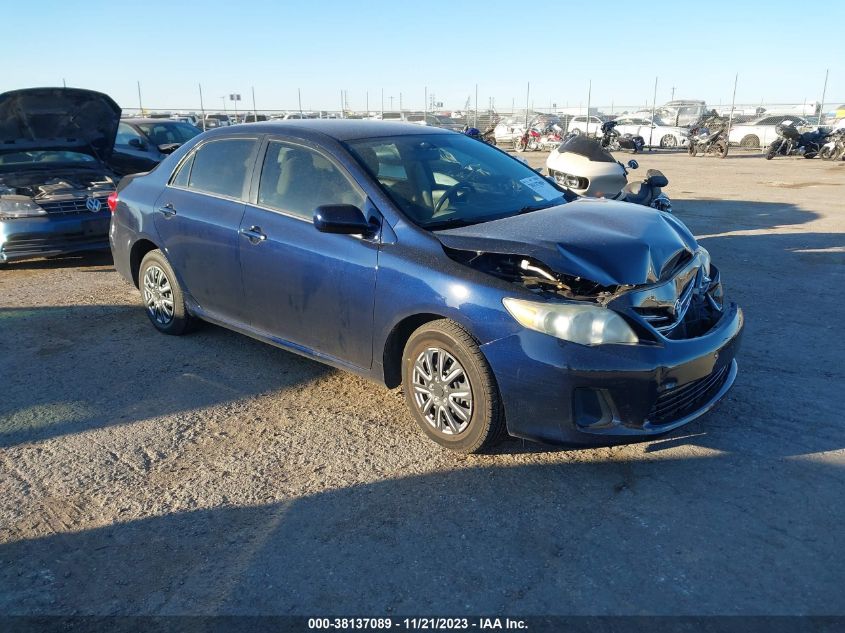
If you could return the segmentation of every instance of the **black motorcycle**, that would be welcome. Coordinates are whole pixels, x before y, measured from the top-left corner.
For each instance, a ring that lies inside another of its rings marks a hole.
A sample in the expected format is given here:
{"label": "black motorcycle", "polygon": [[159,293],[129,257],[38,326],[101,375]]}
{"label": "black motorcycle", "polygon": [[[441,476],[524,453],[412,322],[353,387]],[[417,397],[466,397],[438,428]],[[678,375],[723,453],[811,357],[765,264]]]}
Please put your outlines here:
{"label": "black motorcycle", "polygon": [[642,150],[645,144],[643,136],[635,136],[628,134],[622,135],[615,128],[619,122],[612,120],[603,123],[601,127],[602,135],[600,139],[601,147],[610,151],[628,150],[636,154]]}
{"label": "black motorcycle", "polygon": [[776,127],[778,138],[770,144],[765,157],[769,161],[777,155],[787,156],[794,155],[801,155],[805,158],[811,159],[817,156],[824,145],[829,134],[818,130],[800,133],[791,121],[785,121]]}
{"label": "black motorcycle", "polygon": [[693,124],[689,131],[689,142],[688,151],[689,155],[694,157],[698,154],[716,156],[723,158],[727,157],[729,144],[727,128],[727,121],[712,115],[706,119]]}

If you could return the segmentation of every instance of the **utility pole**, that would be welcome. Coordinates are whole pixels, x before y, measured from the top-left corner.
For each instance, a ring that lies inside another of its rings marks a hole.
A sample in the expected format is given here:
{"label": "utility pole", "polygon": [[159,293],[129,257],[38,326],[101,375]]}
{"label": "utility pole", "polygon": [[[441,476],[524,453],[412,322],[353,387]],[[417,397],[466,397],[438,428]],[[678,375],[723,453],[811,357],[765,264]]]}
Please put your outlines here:
{"label": "utility pole", "polygon": [[399,94],[399,108],[400,114],[403,110],[403,104],[402,100],[403,96],[401,91]]}
{"label": "utility pole", "polygon": [[529,117],[528,111],[529,112],[530,89],[530,82],[527,82],[526,100],[525,121],[525,127],[527,131],[529,121],[528,119]]}
{"label": "utility pole", "polygon": [[655,80],[651,117],[650,129],[649,146],[651,150],[653,147],[652,142],[653,138],[654,126],[654,117],[656,106],[656,97],[658,81],[658,77],[656,77]]}
{"label": "utility pole", "polygon": [[301,88],[298,88],[298,103],[300,115],[302,115],[302,109],[301,92]]}
{"label": "utility pole", "polygon": [[200,103],[202,119],[202,128],[204,132],[206,129],[206,120],[203,101],[203,97],[201,83],[198,83]]}
{"label": "utility pole", "polygon": [[824,107],[826,95],[826,91],[828,80],[829,69],[826,69],[825,78],[822,96],[820,108],[818,116],[818,125],[820,126],[822,123],[822,117],[824,113]]}
{"label": "utility pole", "polygon": [[675,87],[676,86],[672,86],[671,91],[671,100],[674,101]]}
{"label": "utility pole", "polygon": [[141,116],[145,115],[144,114],[142,103],[141,92],[140,81],[137,81],[137,89],[138,93],[140,117]]}
{"label": "utility pole", "polygon": [[738,72],[735,76],[735,80],[732,99],[731,108],[729,116],[729,121],[727,130],[726,134],[729,136],[732,124],[733,114],[734,116],[736,90],[738,81]]}
{"label": "utility pole", "polygon": [[255,99],[255,95],[254,86],[252,86],[251,89],[252,94],[253,110],[254,118],[254,122],[258,123],[258,118]]}

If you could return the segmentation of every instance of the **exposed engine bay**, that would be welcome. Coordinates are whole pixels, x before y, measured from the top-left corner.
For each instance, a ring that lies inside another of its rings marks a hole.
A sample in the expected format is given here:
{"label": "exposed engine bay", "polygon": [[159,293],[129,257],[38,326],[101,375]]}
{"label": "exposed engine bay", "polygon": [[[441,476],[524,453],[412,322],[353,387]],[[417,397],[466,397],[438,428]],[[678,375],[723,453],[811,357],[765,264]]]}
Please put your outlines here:
{"label": "exposed engine bay", "polygon": [[634,286],[605,286],[584,278],[555,272],[534,258],[519,255],[463,251],[444,247],[448,256],[458,262],[505,280],[523,284],[529,289],[540,294],[548,294],[560,296],[568,299],[593,301],[602,305]]}
{"label": "exposed engine bay", "polygon": [[36,203],[40,200],[58,199],[65,197],[77,197],[81,195],[96,197],[107,195],[115,189],[116,180],[110,176],[96,170],[88,169],[66,169],[59,171],[30,170],[4,174],[0,173],[0,195],[11,195],[26,196],[32,198]]}
{"label": "exposed engine bay", "polygon": [[519,284],[540,295],[595,303],[604,307],[614,301],[613,309],[643,321],[663,336],[676,340],[697,337],[707,333],[721,317],[724,295],[718,270],[711,265],[706,251],[692,255],[684,250],[665,265],[659,280],[639,285],[620,285],[606,286],[585,278],[555,271],[535,258],[522,255],[466,251],[443,247],[446,254],[455,261],[507,281]]}

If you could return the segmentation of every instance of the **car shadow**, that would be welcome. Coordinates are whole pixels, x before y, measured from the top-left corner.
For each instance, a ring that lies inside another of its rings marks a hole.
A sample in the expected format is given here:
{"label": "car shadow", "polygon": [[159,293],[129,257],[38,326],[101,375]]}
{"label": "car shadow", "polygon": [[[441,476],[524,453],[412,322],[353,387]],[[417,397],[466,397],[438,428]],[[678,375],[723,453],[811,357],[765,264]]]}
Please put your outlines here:
{"label": "car shadow", "polygon": [[[845,576],[840,536],[845,510],[841,503],[842,467],[806,460],[782,460],[710,453],[679,459],[616,460],[607,456],[549,464],[470,467],[349,486],[269,504],[175,512],[82,530],[0,544],[0,612],[7,614],[173,615],[177,614],[398,616],[403,615],[658,614],[825,614],[842,612],[841,589]],[[209,463],[212,476],[223,466]]]}
{"label": "car shadow", "polygon": [[45,258],[23,260],[4,264],[9,270],[45,270],[70,267],[79,268],[110,266],[114,265],[111,250],[101,250],[99,251],[89,251]]}
{"label": "car shadow", "polygon": [[333,373],[329,367],[215,326],[205,325],[196,333],[181,337],[164,336],[153,329],[139,305],[80,305],[63,307],[0,308],[0,375],[4,376],[4,396],[0,401],[0,447],[50,438],[113,425],[119,425],[175,413],[195,412],[219,403],[236,401],[267,392],[294,389]]}

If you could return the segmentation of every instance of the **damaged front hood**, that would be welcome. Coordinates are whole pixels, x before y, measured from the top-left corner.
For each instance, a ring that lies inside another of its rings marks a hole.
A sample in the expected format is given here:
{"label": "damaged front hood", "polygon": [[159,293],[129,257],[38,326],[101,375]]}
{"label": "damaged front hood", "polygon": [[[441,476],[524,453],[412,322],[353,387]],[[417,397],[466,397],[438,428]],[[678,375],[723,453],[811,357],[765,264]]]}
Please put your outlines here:
{"label": "damaged front hood", "polygon": [[0,154],[40,150],[66,150],[86,153],[102,160],[108,159],[112,154],[121,112],[120,108],[108,95],[88,90],[69,88],[33,88],[0,93]]}
{"label": "damaged front hood", "polygon": [[523,256],[533,258],[558,272],[590,280],[604,286],[636,286],[655,282],[671,274],[677,266],[697,249],[697,243],[687,228],[673,216],[639,205],[600,199],[579,199],[567,204],[512,217],[459,228],[437,231],[433,233],[447,249]]}

